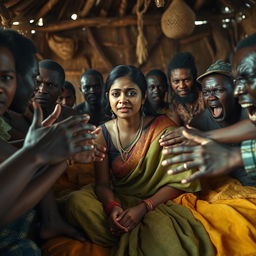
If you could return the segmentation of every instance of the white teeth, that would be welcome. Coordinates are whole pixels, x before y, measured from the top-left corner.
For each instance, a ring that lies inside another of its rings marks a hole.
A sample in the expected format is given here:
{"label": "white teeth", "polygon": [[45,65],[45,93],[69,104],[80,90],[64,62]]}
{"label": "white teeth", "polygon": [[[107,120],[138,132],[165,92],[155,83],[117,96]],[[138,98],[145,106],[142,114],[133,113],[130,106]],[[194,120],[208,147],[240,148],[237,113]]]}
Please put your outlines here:
{"label": "white teeth", "polygon": [[256,121],[256,115],[250,115],[250,112],[249,115],[250,120],[255,121]]}
{"label": "white teeth", "polygon": [[242,109],[243,108],[247,108],[253,106],[253,104],[251,103],[243,103],[245,104],[241,104]]}

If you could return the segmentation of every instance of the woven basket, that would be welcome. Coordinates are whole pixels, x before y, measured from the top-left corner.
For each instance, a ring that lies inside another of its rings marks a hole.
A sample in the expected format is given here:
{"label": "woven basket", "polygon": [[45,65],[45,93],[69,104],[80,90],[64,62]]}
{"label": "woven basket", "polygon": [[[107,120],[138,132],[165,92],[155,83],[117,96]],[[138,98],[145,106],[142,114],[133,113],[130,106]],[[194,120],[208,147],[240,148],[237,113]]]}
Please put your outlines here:
{"label": "woven basket", "polygon": [[164,13],[161,19],[161,25],[163,33],[168,37],[174,39],[179,39],[187,36],[191,34],[193,31],[195,24],[195,14],[187,4],[182,0],[173,0],[173,1]]}

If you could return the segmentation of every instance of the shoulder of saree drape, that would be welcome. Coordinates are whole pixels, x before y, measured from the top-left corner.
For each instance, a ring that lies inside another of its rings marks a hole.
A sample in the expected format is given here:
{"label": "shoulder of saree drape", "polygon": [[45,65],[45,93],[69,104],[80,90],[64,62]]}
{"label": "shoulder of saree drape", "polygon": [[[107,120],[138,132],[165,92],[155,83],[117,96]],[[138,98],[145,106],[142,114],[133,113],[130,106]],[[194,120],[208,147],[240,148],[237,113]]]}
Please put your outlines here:
{"label": "shoulder of saree drape", "polygon": [[165,158],[162,154],[162,148],[159,144],[159,140],[162,134],[176,127],[174,123],[168,118],[164,116],[160,116],[154,120],[152,124],[145,130],[137,144],[135,146],[128,160],[124,163],[119,157],[112,163],[113,181],[114,190],[120,193],[140,197],[147,197],[157,192],[162,186],[168,186],[185,191],[195,192],[200,190],[200,183],[197,181],[187,184],[181,184],[180,180],[193,174],[191,170],[171,176],[167,175],[167,171],[174,166],[164,167],[160,164]]}

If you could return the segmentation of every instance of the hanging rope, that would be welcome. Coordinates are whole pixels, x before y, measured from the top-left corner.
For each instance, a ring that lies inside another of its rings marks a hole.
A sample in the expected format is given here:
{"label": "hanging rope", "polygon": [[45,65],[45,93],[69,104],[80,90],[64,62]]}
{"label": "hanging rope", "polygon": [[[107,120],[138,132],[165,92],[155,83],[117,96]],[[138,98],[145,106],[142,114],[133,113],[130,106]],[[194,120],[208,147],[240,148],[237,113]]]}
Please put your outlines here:
{"label": "hanging rope", "polygon": [[152,0],[137,0],[136,6],[137,22],[137,26],[138,32],[136,48],[136,54],[138,61],[139,64],[142,64],[147,58],[148,57],[147,42],[143,32],[143,15],[147,10],[151,1]]}

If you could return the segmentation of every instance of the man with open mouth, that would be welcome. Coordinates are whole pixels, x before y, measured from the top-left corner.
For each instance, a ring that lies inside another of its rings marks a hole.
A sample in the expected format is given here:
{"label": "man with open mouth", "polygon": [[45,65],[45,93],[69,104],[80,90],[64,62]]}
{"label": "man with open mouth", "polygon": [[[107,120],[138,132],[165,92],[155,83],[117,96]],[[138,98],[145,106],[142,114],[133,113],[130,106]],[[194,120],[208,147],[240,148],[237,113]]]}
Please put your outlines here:
{"label": "man with open mouth", "polygon": [[207,131],[225,127],[231,125],[244,118],[246,116],[242,112],[237,100],[233,96],[234,89],[233,80],[231,72],[231,64],[218,60],[207,69],[205,73],[198,77],[197,81],[201,83],[204,101],[206,108],[204,111],[194,117],[190,123],[191,126],[199,129],[203,131]]}
{"label": "man with open mouth", "polygon": [[[180,182],[187,183],[202,176],[206,176],[210,177],[224,175],[238,168],[244,168],[246,172],[251,173],[255,180],[256,166],[256,82],[256,33],[255,33],[240,41],[238,45],[236,52],[232,61],[232,72],[235,79],[234,81],[235,85],[234,94],[238,99],[241,107],[247,110],[249,119],[254,130],[247,123],[249,122],[244,122],[245,125],[240,126],[240,142],[245,133],[252,138],[248,140],[242,140],[242,144],[241,147],[233,147],[220,144],[209,137],[199,136],[185,131],[183,134],[186,138],[197,143],[199,146],[179,146],[163,150],[165,155],[176,153],[178,155],[170,159],[166,160],[161,164],[168,165],[176,163],[184,163],[182,168],[175,168],[169,171],[169,174],[175,174],[184,171],[188,168],[197,168],[200,170],[187,179]],[[233,133],[231,129],[229,133]]]}

